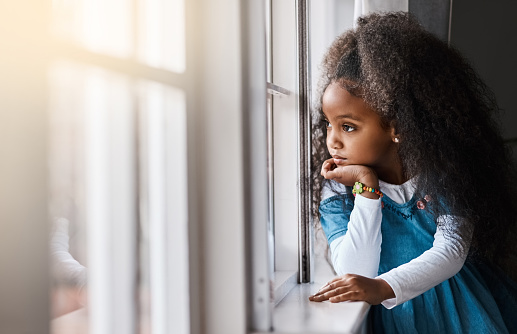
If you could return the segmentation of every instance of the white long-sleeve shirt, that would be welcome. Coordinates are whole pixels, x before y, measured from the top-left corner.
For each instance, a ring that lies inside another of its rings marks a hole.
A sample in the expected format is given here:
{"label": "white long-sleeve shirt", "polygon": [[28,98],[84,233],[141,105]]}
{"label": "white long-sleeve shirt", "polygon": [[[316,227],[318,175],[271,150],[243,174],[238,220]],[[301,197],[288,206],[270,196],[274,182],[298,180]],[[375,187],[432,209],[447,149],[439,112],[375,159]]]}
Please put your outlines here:
{"label": "white long-sleeve shirt", "polygon": [[81,287],[85,286],[87,282],[87,269],[77,261],[69,252],[69,223],[67,219],[63,218],[54,219],[50,243],[50,254],[53,266],[53,275],[56,280]]}
{"label": "white long-sleeve shirt", "polygon": [[[454,230],[454,216],[440,216],[432,247],[416,258],[377,277],[379,264],[382,239],[381,228],[382,214],[381,199],[369,199],[362,196],[356,196],[354,207],[351,213],[347,233],[333,240],[330,245],[332,262],[337,274],[341,275],[351,273],[373,278],[378,277],[386,281],[394,291],[395,298],[385,300],[381,303],[387,308],[392,308],[405,302],[419,295],[458,273],[464,264],[470,241],[470,236],[466,236],[462,239],[458,233],[454,234],[450,233],[445,237],[442,225],[447,225],[449,230]],[[401,185],[393,185],[380,181],[380,188],[386,195],[399,204],[405,203],[411,199],[415,189],[411,180]],[[322,194],[322,200],[346,191],[344,186],[334,181],[325,183]]]}

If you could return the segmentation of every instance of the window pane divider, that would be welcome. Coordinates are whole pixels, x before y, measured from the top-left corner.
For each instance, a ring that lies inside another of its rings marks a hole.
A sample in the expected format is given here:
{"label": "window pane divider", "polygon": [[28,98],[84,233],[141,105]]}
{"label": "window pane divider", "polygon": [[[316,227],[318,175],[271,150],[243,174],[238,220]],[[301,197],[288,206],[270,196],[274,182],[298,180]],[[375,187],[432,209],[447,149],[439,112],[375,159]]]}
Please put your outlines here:
{"label": "window pane divider", "polygon": [[298,170],[299,176],[299,269],[300,276],[299,283],[308,283],[313,281],[313,262],[312,249],[313,235],[311,211],[311,188],[312,184],[310,176],[310,170],[311,148],[310,95],[311,87],[310,83],[309,40],[310,27],[309,12],[309,0],[297,0],[296,4],[298,59],[298,104],[299,166]]}
{"label": "window pane divider", "polygon": [[54,53],[52,58],[56,59],[69,58],[75,61],[87,64],[92,66],[96,66],[123,73],[131,77],[138,79],[146,79],[158,82],[163,84],[177,87],[181,89],[186,89],[187,85],[187,78],[185,73],[179,73],[164,69],[149,66],[132,58],[121,58],[90,51],[84,48],[74,44],[61,41],[55,39],[51,49]]}
{"label": "window pane divider", "polygon": [[291,93],[292,92],[287,89],[282,87],[274,84],[270,82],[267,82],[267,90],[268,94],[279,96],[289,96]]}

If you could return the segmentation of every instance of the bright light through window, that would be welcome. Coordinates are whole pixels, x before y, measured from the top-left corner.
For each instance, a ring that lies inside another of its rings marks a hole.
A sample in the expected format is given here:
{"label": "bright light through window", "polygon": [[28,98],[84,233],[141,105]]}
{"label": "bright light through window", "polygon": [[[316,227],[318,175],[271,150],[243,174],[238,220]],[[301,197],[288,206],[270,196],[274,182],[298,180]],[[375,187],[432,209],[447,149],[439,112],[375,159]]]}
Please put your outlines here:
{"label": "bright light through window", "polygon": [[139,121],[141,174],[140,187],[141,196],[140,249],[140,259],[141,281],[139,290],[141,295],[140,306],[142,310],[151,310],[141,314],[143,333],[149,325],[155,333],[170,333],[171,329],[176,333],[189,333],[189,326],[188,293],[188,247],[186,185],[186,114],[185,95],[183,91],[157,83],[144,81],[139,84]]}
{"label": "bright light through window", "polygon": [[141,0],[137,1],[115,0],[53,0],[52,7],[52,30],[54,35],[63,40],[95,53],[99,53],[121,58],[131,58],[152,67],[160,68],[174,72],[183,73],[186,67],[185,22],[185,0]]}
{"label": "bright light through window", "polygon": [[162,68],[176,72],[183,72],[185,69],[185,9],[184,0],[139,0],[138,23],[139,40],[137,54],[140,61],[154,67]]}

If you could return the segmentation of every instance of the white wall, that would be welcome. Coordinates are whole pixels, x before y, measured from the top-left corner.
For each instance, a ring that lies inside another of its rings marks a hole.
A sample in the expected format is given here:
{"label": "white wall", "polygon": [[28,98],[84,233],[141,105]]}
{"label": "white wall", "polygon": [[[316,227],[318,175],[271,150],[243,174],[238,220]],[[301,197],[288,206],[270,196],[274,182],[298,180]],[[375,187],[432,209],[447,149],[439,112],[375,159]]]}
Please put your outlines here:
{"label": "white wall", "polygon": [[244,227],[243,210],[242,123],[241,112],[242,106],[241,49],[240,2],[236,0],[197,0],[197,6],[190,5],[190,9],[195,10],[195,26],[198,36],[197,52],[187,58],[187,65],[196,66],[197,74],[187,101],[187,108],[191,122],[188,134],[191,148],[197,150],[188,152],[193,155],[195,170],[189,170],[189,180],[197,179],[197,187],[193,188],[193,181],[189,185],[189,192],[197,194],[194,198],[190,196],[191,204],[197,206],[197,212],[190,212],[191,223],[197,224],[198,237],[191,236],[191,242],[198,243],[199,249],[191,254],[191,266],[199,262],[199,286],[191,286],[191,302],[199,307],[200,333],[246,333],[246,311]]}

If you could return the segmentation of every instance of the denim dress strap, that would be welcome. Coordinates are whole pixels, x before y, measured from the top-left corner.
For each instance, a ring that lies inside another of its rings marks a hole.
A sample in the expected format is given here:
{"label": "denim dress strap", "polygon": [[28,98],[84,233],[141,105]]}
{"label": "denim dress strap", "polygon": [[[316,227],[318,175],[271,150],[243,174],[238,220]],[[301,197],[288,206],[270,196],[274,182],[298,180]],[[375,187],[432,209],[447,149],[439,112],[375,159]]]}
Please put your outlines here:
{"label": "denim dress strap", "polygon": [[320,217],[320,222],[323,230],[327,238],[328,244],[330,245],[332,241],[341,236],[345,235],[348,229],[348,224],[350,220],[350,214],[354,206],[354,197],[351,193],[342,194],[338,194],[325,199],[321,202],[319,207]]}

